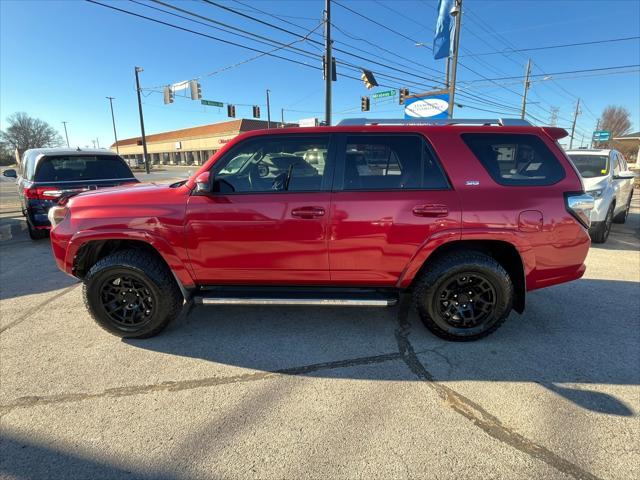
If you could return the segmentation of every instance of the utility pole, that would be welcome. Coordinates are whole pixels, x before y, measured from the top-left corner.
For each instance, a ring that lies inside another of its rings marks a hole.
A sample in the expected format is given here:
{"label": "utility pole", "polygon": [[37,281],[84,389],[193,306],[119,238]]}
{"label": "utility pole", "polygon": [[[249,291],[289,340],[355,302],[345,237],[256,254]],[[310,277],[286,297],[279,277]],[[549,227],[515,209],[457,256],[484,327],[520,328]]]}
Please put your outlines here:
{"label": "utility pole", "polygon": [[67,130],[67,126],[66,126],[68,122],[66,121],[62,121],[62,122],[64,126],[65,135],[66,139],[67,147],[70,148],[68,136]]}
{"label": "utility pole", "polygon": [[284,108],[281,108],[281,122],[283,128],[285,123],[284,118]]}
{"label": "utility pole", "polygon": [[93,138],[92,140],[93,148],[96,149],[96,142]]}
{"label": "utility pole", "polygon": [[331,123],[332,111],[332,80],[333,76],[332,67],[333,63],[332,58],[332,50],[330,29],[331,23],[330,8],[331,4],[331,0],[325,0],[325,19],[324,23],[325,43],[325,65],[324,69],[325,79],[325,124],[330,127]]}
{"label": "utility pole", "polygon": [[531,59],[529,59],[527,65],[524,86],[524,90],[522,102],[521,113],[521,119],[525,119],[526,110],[527,94],[528,90],[530,86],[530,82],[529,79],[531,71]]}
{"label": "utility pole", "polygon": [[144,123],[142,106],[141,97],[141,92],[139,80],[139,73],[143,71],[143,68],[136,66],[134,70],[135,70],[136,85],[139,113],[141,129],[141,133],[143,150],[143,158],[144,160],[146,173],[149,174],[150,172],[150,167],[148,159],[146,139],[144,127]]}
{"label": "utility pole", "polygon": [[108,96],[106,98],[109,100],[112,119],[112,123],[113,127],[114,135],[116,149],[116,153],[119,154],[119,150],[117,137],[115,121],[113,108],[112,101],[116,98]]}
{"label": "utility pole", "polygon": [[97,136],[96,141],[97,146],[98,150],[100,148],[99,139]]}
{"label": "utility pole", "polygon": [[268,88],[266,91],[267,112],[268,129],[269,128],[271,128],[271,123],[270,104],[270,91]]}
{"label": "utility pole", "polygon": [[550,110],[550,126],[555,127],[557,126],[557,124],[559,109],[558,107],[554,107],[552,106]]}
{"label": "utility pole", "polygon": [[570,142],[569,149],[572,149],[572,146],[574,137],[575,129],[577,118],[579,114],[579,109],[580,99],[578,98],[576,105],[571,132]]}
{"label": "utility pole", "polygon": [[456,0],[453,9],[452,7],[451,15],[455,17],[454,45],[453,61],[450,70],[449,99],[448,118],[453,118],[453,113],[455,97],[456,78],[458,58],[462,12],[462,0]]}

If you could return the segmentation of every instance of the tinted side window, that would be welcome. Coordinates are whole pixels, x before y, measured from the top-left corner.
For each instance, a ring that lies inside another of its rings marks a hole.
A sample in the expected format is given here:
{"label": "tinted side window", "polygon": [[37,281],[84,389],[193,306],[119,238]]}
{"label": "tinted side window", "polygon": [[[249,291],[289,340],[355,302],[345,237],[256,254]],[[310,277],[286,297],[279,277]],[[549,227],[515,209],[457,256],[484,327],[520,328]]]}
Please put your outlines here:
{"label": "tinted side window", "polygon": [[318,191],[322,190],[329,145],[329,137],[325,135],[321,136],[288,136],[284,135],[258,138],[244,142],[236,147],[223,158],[218,168],[214,167],[215,179],[223,181],[217,183],[217,188],[226,193],[272,192],[287,191]]}
{"label": "tinted side window", "polygon": [[565,175],[563,167],[541,139],[534,135],[518,134],[483,134],[470,133],[462,135],[463,140],[497,183],[504,185],[551,185],[561,180]]}
{"label": "tinted side window", "polygon": [[343,186],[344,190],[392,190],[415,189],[447,189],[449,185],[439,165],[427,143],[420,137],[416,135],[390,135],[386,136],[376,135],[349,135],[346,141],[346,145]]}

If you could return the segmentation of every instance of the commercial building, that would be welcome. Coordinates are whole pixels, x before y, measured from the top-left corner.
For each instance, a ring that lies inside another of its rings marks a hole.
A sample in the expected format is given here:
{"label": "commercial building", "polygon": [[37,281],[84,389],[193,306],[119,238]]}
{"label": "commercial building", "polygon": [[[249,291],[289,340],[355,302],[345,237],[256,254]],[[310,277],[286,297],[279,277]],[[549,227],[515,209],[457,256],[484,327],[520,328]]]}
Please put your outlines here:
{"label": "commercial building", "polygon": [[[152,164],[177,165],[200,165],[223,146],[239,134],[249,131],[267,128],[267,121],[251,119],[239,119],[230,121],[159,133],[146,136],[148,156]],[[143,157],[142,137],[135,137],[121,140],[111,146],[111,150],[116,151],[116,147],[122,157],[131,162],[142,163]],[[271,122],[271,128],[281,127],[281,123]]]}

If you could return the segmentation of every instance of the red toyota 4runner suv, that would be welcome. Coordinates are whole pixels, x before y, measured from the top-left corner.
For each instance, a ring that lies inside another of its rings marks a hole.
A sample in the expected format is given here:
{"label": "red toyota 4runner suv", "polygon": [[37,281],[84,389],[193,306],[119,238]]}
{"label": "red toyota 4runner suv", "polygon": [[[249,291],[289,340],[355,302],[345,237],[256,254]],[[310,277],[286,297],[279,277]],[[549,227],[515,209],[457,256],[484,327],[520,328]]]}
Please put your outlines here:
{"label": "red toyota 4runner suv", "polygon": [[566,135],[564,129],[531,126],[520,120],[460,120],[436,122],[352,119],[333,127],[270,129],[242,134],[222,148],[190,179],[170,185],[147,184],[83,193],[50,210],[52,248],[58,265],[65,272],[83,280],[85,304],[99,326],[122,337],[149,337],[161,331],[179,312],[185,300],[203,304],[391,306],[397,303],[401,292],[410,291],[422,321],[431,332],[448,340],[475,340],[497,330],[512,310],[524,311],[525,292],[580,278],[585,270],[584,261],[591,243],[587,231],[593,199],[584,193],[580,177],[555,140]]}

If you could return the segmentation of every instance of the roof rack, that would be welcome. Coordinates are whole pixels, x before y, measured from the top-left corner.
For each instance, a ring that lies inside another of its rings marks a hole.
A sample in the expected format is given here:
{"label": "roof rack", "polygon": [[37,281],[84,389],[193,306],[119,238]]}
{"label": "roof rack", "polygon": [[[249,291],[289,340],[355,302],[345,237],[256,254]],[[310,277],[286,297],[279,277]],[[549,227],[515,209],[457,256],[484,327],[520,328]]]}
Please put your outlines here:
{"label": "roof rack", "polygon": [[380,119],[358,118],[348,118],[340,121],[337,125],[342,126],[386,125],[479,125],[518,126],[533,126],[530,122],[526,120],[517,118],[481,119],[432,119],[426,118],[404,119]]}

